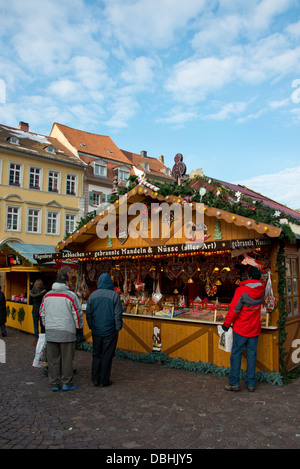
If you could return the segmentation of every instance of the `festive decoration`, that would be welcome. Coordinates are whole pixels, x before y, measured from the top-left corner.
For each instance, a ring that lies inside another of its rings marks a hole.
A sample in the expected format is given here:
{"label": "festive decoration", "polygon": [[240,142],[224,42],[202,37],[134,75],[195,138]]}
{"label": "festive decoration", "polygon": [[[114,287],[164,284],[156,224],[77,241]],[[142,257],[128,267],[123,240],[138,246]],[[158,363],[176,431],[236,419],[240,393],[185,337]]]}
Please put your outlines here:
{"label": "festive decoration", "polygon": [[141,184],[146,187],[147,187],[156,192],[160,191],[159,190],[159,187],[156,186],[148,182],[144,179],[139,179],[139,184]]}
{"label": "festive decoration", "polygon": [[215,224],[214,239],[219,240],[223,238],[222,232],[221,229],[219,220],[216,220]]}
{"label": "festive decoration", "polygon": [[160,353],[162,345],[161,341],[160,328],[156,326],[154,326],[153,330],[153,334],[152,341],[153,351],[159,351]]}
{"label": "festive decoration", "polygon": [[262,270],[263,267],[262,262],[261,262],[250,257],[246,254],[244,254],[244,260],[242,262],[243,265],[247,265],[255,267],[259,269],[260,270]]}
{"label": "festive decoration", "polygon": [[186,173],[186,166],[183,162],[183,158],[182,154],[178,153],[179,154],[176,154],[174,159],[175,163],[172,169],[172,176],[176,181],[179,186],[183,180],[183,178]]}

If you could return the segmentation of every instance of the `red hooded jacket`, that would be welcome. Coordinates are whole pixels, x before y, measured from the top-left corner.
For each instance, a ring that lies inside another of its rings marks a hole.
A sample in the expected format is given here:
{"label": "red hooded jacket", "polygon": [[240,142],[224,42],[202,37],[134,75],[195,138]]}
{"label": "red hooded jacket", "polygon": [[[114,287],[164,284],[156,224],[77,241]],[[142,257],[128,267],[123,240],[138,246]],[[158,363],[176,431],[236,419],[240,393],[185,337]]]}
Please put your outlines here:
{"label": "red hooded jacket", "polygon": [[240,282],[239,286],[236,290],[233,298],[230,304],[229,309],[224,321],[224,325],[227,327],[233,326],[233,331],[245,337],[253,337],[259,335],[261,328],[261,306],[264,300],[265,284],[260,280],[251,279]]}

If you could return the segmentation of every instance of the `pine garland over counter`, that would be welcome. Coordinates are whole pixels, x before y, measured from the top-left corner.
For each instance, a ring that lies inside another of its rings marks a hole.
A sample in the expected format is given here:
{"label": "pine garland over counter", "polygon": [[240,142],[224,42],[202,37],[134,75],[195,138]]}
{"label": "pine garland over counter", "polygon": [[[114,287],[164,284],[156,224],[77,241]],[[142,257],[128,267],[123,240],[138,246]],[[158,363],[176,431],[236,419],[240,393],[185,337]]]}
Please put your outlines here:
{"label": "pine garland over counter", "polygon": [[[210,373],[216,376],[223,377],[227,377],[231,367],[219,367],[212,363],[199,361],[197,362],[194,361],[190,362],[181,358],[173,358],[162,352],[153,352],[142,354],[123,351],[117,349],[114,356],[119,359],[127,359],[138,362],[157,364],[162,364],[165,368],[174,369],[180,369],[206,374]],[[261,370],[256,373],[256,382],[265,382],[274,385],[283,386],[284,384],[281,374],[274,371],[270,373]],[[76,347],[78,350],[82,350],[92,352],[93,346],[87,342],[82,341],[77,343]],[[241,369],[241,379],[245,379],[245,371]]]}

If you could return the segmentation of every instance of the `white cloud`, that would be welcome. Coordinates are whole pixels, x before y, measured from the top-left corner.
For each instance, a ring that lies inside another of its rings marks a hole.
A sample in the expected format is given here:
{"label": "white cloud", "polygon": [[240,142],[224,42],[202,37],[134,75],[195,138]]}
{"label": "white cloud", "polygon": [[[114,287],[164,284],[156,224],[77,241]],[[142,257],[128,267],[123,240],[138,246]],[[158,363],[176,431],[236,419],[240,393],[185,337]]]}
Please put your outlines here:
{"label": "white cloud", "polygon": [[133,60],[126,62],[126,69],[121,72],[121,78],[126,82],[134,85],[138,87],[142,87],[145,85],[151,84],[154,76],[154,68],[156,64],[155,60],[151,58],[143,56],[140,56]]}
{"label": "white cloud", "polygon": [[211,119],[214,120],[224,120],[236,115],[238,115],[245,111],[247,104],[246,102],[232,102],[234,103],[229,103],[224,105],[218,112],[206,115],[205,118]]}
{"label": "white cloud", "polygon": [[140,0],[136,1],[112,0],[106,0],[105,14],[110,27],[111,35],[115,35],[125,46],[129,47],[134,46],[138,48],[145,47],[154,46],[160,49],[167,48],[173,41],[177,39],[176,35],[185,29],[189,22],[195,18],[205,7],[207,0],[190,0],[186,3],[181,0]]}
{"label": "white cloud", "polygon": [[62,99],[72,99],[75,95],[77,99],[79,93],[81,93],[79,84],[71,80],[67,79],[62,79],[54,81],[50,84],[48,89],[49,93],[53,94],[57,96]]}
{"label": "white cloud", "polygon": [[240,181],[238,183],[258,192],[263,195],[268,197],[273,200],[281,203],[291,208],[296,209],[300,208],[300,166],[297,167],[285,169],[277,173],[261,175],[248,179]]}
{"label": "white cloud", "polygon": [[159,118],[156,122],[169,124],[174,128],[176,129],[181,128],[188,122],[197,119],[197,114],[195,111],[191,110],[183,110],[180,108],[175,108],[170,111],[168,116],[163,118]]}
{"label": "white cloud", "polygon": [[130,96],[120,96],[113,102],[111,104],[110,108],[111,116],[104,124],[111,128],[115,129],[119,129],[127,127],[129,120],[134,116],[137,111],[139,107],[137,102]]}
{"label": "white cloud", "polygon": [[180,101],[184,101],[188,103],[192,103],[204,100],[210,92],[221,89],[225,85],[232,81],[236,75],[236,68],[240,58],[232,56],[221,59],[211,57],[202,59],[202,58],[186,60],[182,61],[175,65],[166,84],[166,90],[174,94],[174,99]]}

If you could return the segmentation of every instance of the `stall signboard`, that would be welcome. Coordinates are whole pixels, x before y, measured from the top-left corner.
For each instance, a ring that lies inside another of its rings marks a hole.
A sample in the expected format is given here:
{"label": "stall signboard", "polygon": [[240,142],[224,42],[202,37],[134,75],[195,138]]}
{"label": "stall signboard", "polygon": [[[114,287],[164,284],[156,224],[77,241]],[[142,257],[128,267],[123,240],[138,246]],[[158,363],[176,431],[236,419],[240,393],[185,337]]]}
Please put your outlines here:
{"label": "stall signboard", "polygon": [[242,249],[246,248],[252,250],[264,246],[271,245],[271,240],[267,238],[254,238],[252,239],[239,239],[198,243],[192,243],[194,242],[169,245],[164,244],[160,245],[139,247],[135,247],[115,249],[102,249],[94,251],[88,251],[64,252],[36,254],[33,256],[38,263],[50,262],[49,261],[60,259],[82,259],[100,260],[103,258],[125,257],[140,256],[156,256],[172,254],[187,254],[195,252],[209,252]]}

